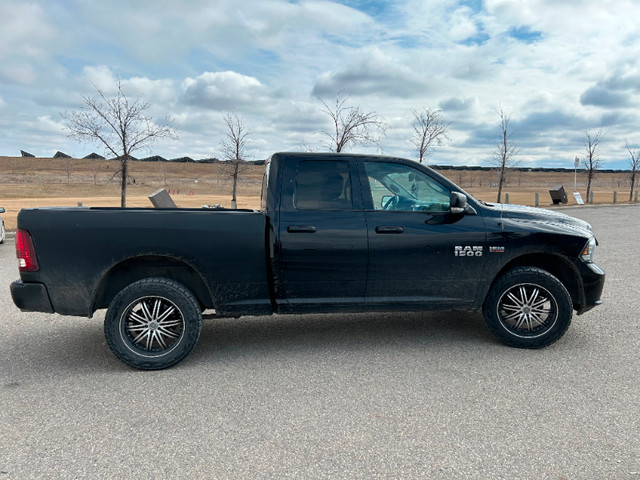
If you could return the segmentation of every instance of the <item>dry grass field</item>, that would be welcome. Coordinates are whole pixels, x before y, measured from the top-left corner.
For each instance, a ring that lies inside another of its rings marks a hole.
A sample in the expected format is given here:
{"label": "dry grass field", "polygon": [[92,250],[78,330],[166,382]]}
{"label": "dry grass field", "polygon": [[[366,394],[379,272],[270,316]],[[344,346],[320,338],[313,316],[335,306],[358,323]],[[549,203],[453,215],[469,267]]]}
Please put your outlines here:
{"label": "dry grass field", "polygon": [[[113,177],[119,166],[118,161],[98,160],[7,157],[0,156],[0,205],[7,210],[3,217],[8,230],[16,229],[16,215],[21,208],[52,206],[76,206],[79,202],[86,206],[120,206],[119,177]],[[130,162],[130,183],[128,187],[127,207],[151,207],[148,196],[160,188],[167,188],[178,207],[199,207],[204,204],[217,204],[230,207],[232,185],[228,168],[223,164],[211,164],[160,162]],[[539,193],[539,205],[547,207],[551,202],[548,190],[556,185],[564,185],[570,204],[575,204],[572,194],[574,177],[573,172],[539,172],[511,171],[503,192],[509,195],[509,202],[527,205],[535,205],[535,194]],[[486,201],[495,201],[497,174],[491,171],[455,170],[441,170],[443,174],[475,196]],[[618,203],[627,202],[629,194],[628,172],[599,173],[593,186],[595,203],[613,203],[613,191],[617,191]],[[251,165],[241,176],[238,194],[238,208],[258,208],[264,166]],[[578,189],[585,198],[586,175],[578,173]]]}

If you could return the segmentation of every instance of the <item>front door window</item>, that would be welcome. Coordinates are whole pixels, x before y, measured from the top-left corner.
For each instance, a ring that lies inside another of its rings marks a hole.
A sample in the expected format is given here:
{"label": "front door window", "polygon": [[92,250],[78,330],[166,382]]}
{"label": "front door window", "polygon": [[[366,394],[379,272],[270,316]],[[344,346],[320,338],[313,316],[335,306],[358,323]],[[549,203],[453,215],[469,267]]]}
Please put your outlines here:
{"label": "front door window", "polygon": [[404,164],[377,162],[365,162],[365,168],[371,192],[374,210],[401,211],[444,212],[449,211],[450,201],[450,194],[449,190],[424,173]]}

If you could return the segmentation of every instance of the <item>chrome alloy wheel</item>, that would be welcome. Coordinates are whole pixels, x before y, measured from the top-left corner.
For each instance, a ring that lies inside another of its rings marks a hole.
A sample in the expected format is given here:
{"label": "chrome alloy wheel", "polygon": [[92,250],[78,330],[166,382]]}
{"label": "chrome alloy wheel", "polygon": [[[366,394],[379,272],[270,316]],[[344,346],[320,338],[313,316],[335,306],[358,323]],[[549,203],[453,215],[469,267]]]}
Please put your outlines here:
{"label": "chrome alloy wheel", "polygon": [[558,317],[558,308],[555,298],[544,288],[539,285],[524,283],[515,285],[503,293],[498,302],[498,314],[501,325],[514,335],[521,337],[534,338],[545,334],[554,326]]}
{"label": "chrome alloy wheel", "polygon": [[179,342],[184,333],[185,327],[184,316],[175,303],[163,297],[155,296],[150,296],[136,299],[125,309],[121,317],[121,337],[128,349],[145,356],[160,356],[168,354]]}

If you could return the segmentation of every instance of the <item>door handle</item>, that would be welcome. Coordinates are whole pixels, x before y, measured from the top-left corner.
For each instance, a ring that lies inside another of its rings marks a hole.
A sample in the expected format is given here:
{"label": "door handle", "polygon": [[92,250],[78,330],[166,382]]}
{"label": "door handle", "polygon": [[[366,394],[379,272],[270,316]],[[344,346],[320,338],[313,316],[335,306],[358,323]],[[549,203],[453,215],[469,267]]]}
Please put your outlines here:
{"label": "door handle", "polygon": [[314,233],[318,230],[315,226],[307,225],[291,225],[287,227],[287,232],[292,233]]}
{"label": "door handle", "polygon": [[404,227],[400,226],[376,226],[375,231],[376,233],[381,234],[399,234],[404,232]]}

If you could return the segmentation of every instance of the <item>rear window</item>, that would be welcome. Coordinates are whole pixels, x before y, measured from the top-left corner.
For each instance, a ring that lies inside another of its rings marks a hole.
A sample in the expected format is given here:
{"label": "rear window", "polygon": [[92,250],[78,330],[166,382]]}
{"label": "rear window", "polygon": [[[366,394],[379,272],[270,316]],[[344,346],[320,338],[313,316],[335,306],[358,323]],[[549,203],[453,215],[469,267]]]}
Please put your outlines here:
{"label": "rear window", "polygon": [[263,176],[261,195],[260,207],[261,211],[266,212],[267,207],[266,202],[270,170],[271,157],[269,157],[266,162],[264,175]]}

